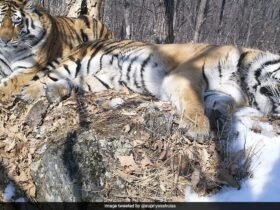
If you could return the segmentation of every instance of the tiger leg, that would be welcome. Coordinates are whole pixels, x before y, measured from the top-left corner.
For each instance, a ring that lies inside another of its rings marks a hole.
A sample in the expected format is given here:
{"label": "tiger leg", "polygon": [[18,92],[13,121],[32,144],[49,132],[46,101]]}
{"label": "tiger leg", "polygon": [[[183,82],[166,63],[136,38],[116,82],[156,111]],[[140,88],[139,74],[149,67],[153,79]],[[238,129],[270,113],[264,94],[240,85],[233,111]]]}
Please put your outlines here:
{"label": "tiger leg", "polygon": [[210,126],[209,121],[207,117],[204,112],[204,105],[202,93],[203,93],[203,88],[201,75],[199,71],[192,68],[187,67],[187,69],[178,69],[173,72],[166,77],[163,82],[162,91],[162,99],[171,101],[171,102],[177,109],[182,118],[182,121],[180,126],[182,129],[187,131],[187,133],[191,138],[204,140],[210,137]]}
{"label": "tiger leg", "polygon": [[46,74],[43,72],[38,73],[34,78],[23,87],[20,95],[18,95],[22,100],[27,101],[32,101],[36,100],[41,97],[46,97],[50,103],[58,103],[71,95],[72,90],[79,91],[84,91],[89,92],[87,91],[95,92],[104,90],[108,89],[97,79],[92,75],[86,75],[82,73],[84,68],[82,64],[80,75],[76,77],[66,71],[65,70],[65,65],[69,66],[69,69],[74,68],[75,70],[76,66],[75,61],[67,60],[58,67],[54,69],[48,69],[49,72]]}
{"label": "tiger leg", "polygon": [[11,102],[17,94],[19,94],[23,86],[29,82],[34,76],[37,72],[38,71],[35,67],[34,69],[26,69],[23,71],[18,70],[18,71],[15,72],[8,77],[2,80],[0,84],[0,103],[3,104],[7,104]]}
{"label": "tiger leg", "polygon": [[71,92],[74,87],[74,86],[71,80],[66,77],[61,76],[58,71],[54,70],[50,73],[45,75],[42,71],[39,73],[23,86],[21,92],[17,96],[21,99],[25,101],[30,101],[28,102],[34,101],[40,98],[41,97],[46,97],[50,103],[57,103],[70,96]]}
{"label": "tiger leg", "polygon": [[[45,95],[50,103],[58,103],[70,96],[72,90],[74,90],[77,92],[97,92],[101,91],[106,90],[108,89],[93,76],[91,75],[83,75],[76,79],[72,78],[61,78],[57,81],[50,81],[50,79],[44,78],[45,80],[49,80],[48,82],[40,83],[45,85]],[[32,98],[38,98],[38,94],[36,97],[34,94]],[[33,85],[32,89],[37,88],[39,88]],[[35,92],[37,92],[38,93],[39,92],[35,90]]]}

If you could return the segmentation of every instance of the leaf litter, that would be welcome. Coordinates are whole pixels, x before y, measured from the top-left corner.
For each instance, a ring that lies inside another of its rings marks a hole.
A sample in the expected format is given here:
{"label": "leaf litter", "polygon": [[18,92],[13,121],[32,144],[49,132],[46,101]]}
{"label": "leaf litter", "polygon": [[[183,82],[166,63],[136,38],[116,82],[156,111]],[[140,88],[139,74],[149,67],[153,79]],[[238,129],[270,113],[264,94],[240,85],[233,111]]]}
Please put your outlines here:
{"label": "leaf litter", "polygon": [[[252,152],[243,150],[228,154],[227,143],[213,138],[206,141],[192,141],[180,131],[178,124],[178,119],[174,110],[169,103],[157,101],[153,98],[125,91],[108,91],[96,93],[85,93],[82,98],[75,94],[59,104],[49,105],[44,98],[32,104],[19,102],[8,109],[0,106],[0,165],[0,181],[0,190],[3,190],[10,181],[14,182],[18,188],[16,194],[25,196],[32,201],[36,201],[36,187],[31,175],[31,165],[46,149],[49,142],[56,141],[67,132],[81,127],[81,125],[88,125],[87,129],[92,129],[98,134],[105,134],[111,137],[116,141],[120,141],[118,134],[131,137],[129,154],[114,157],[117,164],[108,164],[107,172],[112,175],[104,185],[106,194],[105,201],[183,201],[185,194],[186,186],[190,186],[200,195],[207,195],[215,193],[224,185],[239,188],[239,181],[247,176]],[[113,108],[109,102],[115,98],[122,98],[122,103]],[[121,192],[114,188],[112,182],[116,180],[121,183]],[[103,125],[110,122],[110,129],[106,129]],[[3,193],[0,193],[0,201],[3,201]],[[274,119],[269,118],[264,120],[273,122]]]}

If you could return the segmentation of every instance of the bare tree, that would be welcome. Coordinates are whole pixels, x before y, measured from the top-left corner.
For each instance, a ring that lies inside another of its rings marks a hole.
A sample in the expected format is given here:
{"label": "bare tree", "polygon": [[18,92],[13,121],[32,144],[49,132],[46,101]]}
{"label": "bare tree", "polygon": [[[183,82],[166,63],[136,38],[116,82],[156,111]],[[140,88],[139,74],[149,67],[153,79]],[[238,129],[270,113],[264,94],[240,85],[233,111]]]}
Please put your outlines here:
{"label": "bare tree", "polygon": [[160,1],[152,3],[152,7],[153,9],[154,15],[152,19],[153,21],[153,25],[152,27],[155,33],[154,34],[154,39],[156,43],[173,43],[175,38],[174,33],[173,25],[175,4],[173,0],[160,0]]}
{"label": "bare tree", "polygon": [[39,2],[48,10],[51,14],[56,15],[76,17],[80,15],[88,15],[100,20],[102,16],[101,12],[102,0],[36,0]]}
{"label": "bare tree", "polygon": [[200,41],[199,40],[199,38],[200,30],[205,19],[205,13],[208,0],[201,0],[200,3],[198,12],[196,20],[194,33],[193,37],[193,41],[196,42]]}
{"label": "bare tree", "polygon": [[85,2],[86,4],[85,0],[80,1],[74,0],[70,1],[69,0],[68,7],[69,8],[68,11],[67,16],[69,16],[73,17],[78,16],[84,13],[85,13],[86,8],[85,6]]}
{"label": "bare tree", "polygon": [[87,7],[88,13],[87,13],[88,15],[93,17],[99,20],[100,20],[102,16],[101,11],[102,0],[87,0]]}
{"label": "bare tree", "polygon": [[131,22],[129,18],[130,18],[130,0],[124,0],[124,19],[125,25],[124,23],[125,27],[125,38],[127,39],[131,39]]}
{"label": "bare tree", "polygon": [[247,46],[249,42],[251,34],[252,28],[253,13],[253,12],[252,8],[250,11],[248,23],[248,28],[246,37],[245,44]]}
{"label": "bare tree", "polygon": [[[191,41],[218,44],[234,44],[242,46],[258,48],[277,52],[280,47],[280,40],[278,35],[280,31],[280,17],[279,13],[280,9],[280,0],[231,0],[215,0],[211,1],[207,0],[108,0],[105,5],[103,0],[99,14],[96,16],[101,16],[104,23],[109,26],[118,38],[129,38],[143,41],[164,43],[165,42],[187,42]],[[85,12],[81,4],[82,0],[39,0],[52,14],[77,16],[79,12],[85,14],[92,14],[94,9],[100,7],[96,1],[83,0],[86,2],[88,11]],[[69,12],[70,10],[75,12]]]}
{"label": "bare tree", "polygon": [[75,4],[76,0],[39,0],[38,2],[43,6],[52,14],[57,15],[62,15],[60,16],[66,15],[68,14],[71,7]]}
{"label": "bare tree", "polygon": [[164,42],[167,43],[173,43],[175,38],[174,35],[173,23],[174,17],[174,0],[164,0],[165,14],[165,32],[166,36]]}

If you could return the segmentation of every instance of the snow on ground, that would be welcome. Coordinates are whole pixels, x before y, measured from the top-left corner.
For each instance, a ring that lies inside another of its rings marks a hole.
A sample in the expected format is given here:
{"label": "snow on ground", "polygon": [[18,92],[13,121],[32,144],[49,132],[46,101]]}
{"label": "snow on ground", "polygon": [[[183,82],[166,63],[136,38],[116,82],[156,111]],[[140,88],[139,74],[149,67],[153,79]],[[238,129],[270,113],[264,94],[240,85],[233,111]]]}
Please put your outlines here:
{"label": "snow on ground", "polygon": [[22,197],[19,198],[14,201],[17,203],[22,203],[26,202],[26,199]]}
{"label": "snow on ground", "polygon": [[115,98],[111,100],[110,103],[111,107],[115,109],[122,105],[124,102],[124,100],[120,98]]}
{"label": "snow on ground", "polygon": [[[236,112],[235,124],[235,128],[240,134],[237,139],[233,141],[231,147],[232,151],[237,151],[245,147],[248,149],[253,147],[256,154],[253,157],[251,166],[252,174],[253,176],[242,181],[240,190],[227,187],[223,188],[218,194],[210,197],[200,197],[196,194],[192,192],[190,188],[187,188],[186,195],[186,201],[190,201],[194,202],[199,201],[208,201],[225,202],[229,201],[252,202],[261,202],[270,201],[268,202],[280,201],[280,136],[275,134],[272,126],[268,123],[259,122],[252,119],[252,116],[262,116],[259,112],[250,108],[246,108]],[[249,128],[258,128],[262,133],[254,132]]]}
{"label": "snow on ground", "polygon": [[6,187],[3,193],[3,197],[4,201],[11,201],[11,200],[15,193],[15,185],[14,187],[13,183],[9,183]]}

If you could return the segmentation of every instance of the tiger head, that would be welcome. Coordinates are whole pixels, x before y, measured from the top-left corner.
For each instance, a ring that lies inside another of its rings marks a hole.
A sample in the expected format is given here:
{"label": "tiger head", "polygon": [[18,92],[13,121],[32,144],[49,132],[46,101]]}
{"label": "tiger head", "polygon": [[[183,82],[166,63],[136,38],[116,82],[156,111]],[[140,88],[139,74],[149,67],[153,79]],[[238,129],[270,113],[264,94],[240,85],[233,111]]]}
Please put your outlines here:
{"label": "tiger head", "polygon": [[265,114],[280,116],[280,56],[267,52],[260,52],[256,57],[250,64],[245,76],[247,85],[247,90],[249,97],[251,105],[259,110]]}
{"label": "tiger head", "polygon": [[0,48],[5,49],[28,47],[32,47],[40,35],[44,33],[44,32],[40,18],[40,14],[37,9],[37,4],[32,0],[0,0]]}

